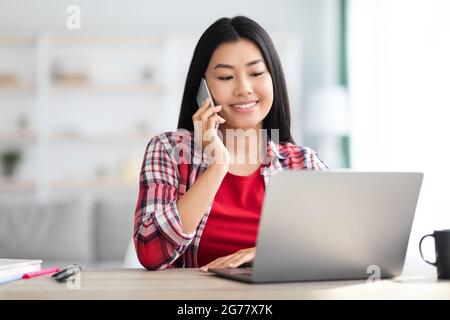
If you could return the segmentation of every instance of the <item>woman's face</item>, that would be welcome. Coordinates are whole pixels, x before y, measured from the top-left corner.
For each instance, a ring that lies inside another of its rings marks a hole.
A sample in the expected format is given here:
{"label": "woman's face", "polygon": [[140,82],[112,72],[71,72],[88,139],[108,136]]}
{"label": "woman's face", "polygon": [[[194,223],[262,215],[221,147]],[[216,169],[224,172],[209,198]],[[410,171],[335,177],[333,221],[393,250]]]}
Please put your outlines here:
{"label": "woman's face", "polygon": [[205,73],[205,77],[216,105],[222,105],[222,109],[218,114],[226,120],[225,127],[246,129],[251,128],[261,128],[263,120],[269,112],[273,102],[273,91],[272,78],[268,70],[261,52],[257,46],[252,42],[246,39],[241,39],[235,42],[223,43],[217,47],[210,60],[209,64]]}

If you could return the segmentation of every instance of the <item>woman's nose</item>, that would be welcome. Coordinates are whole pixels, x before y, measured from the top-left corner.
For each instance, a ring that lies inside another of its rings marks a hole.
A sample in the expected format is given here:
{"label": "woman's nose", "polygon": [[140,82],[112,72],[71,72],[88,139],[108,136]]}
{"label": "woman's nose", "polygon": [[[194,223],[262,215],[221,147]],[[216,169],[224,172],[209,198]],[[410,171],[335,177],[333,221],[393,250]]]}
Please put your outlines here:
{"label": "woman's nose", "polygon": [[252,88],[248,80],[242,79],[244,80],[240,80],[237,87],[235,91],[235,95],[240,96],[245,96],[253,93],[253,92]]}

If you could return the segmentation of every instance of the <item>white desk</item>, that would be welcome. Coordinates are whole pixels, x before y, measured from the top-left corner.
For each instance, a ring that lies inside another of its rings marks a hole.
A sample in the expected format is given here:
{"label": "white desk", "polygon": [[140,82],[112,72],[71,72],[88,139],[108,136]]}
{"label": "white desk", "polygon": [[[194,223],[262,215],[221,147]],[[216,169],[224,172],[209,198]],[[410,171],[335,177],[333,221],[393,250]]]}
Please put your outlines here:
{"label": "white desk", "polygon": [[196,269],[175,269],[153,272],[140,269],[95,269],[82,271],[80,281],[80,289],[70,288],[64,283],[58,283],[49,276],[43,276],[27,280],[21,280],[5,284],[0,286],[0,300],[5,299],[175,299],[233,299],[237,300],[246,299],[450,299],[450,281],[437,280],[435,270],[425,267],[425,269],[406,271],[398,278],[368,283],[364,280],[352,281],[312,282],[280,283],[274,284],[246,284],[225,279],[209,274],[200,272]]}

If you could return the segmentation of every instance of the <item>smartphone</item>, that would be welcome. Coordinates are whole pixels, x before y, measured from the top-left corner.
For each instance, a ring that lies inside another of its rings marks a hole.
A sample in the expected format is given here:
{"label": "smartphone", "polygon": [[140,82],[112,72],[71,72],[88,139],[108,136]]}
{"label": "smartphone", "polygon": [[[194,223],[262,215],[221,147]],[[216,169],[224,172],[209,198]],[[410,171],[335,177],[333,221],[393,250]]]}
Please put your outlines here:
{"label": "smartphone", "polygon": [[[202,77],[196,99],[197,101],[198,107],[200,108],[201,106],[207,98],[210,98],[211,103],[210,108],[214,107],[214,102],[210,93],[206,80]],[[215,129],[218,129],[219,125],[217,122],[215,125]]]}
{"label": "smartphone", "polygon": [[213,107],[213,102],[212,97],[211,95],[205,79],[203,78],[202,77],[196,99],[199,109],[201,106],[207,98],[210,98]]}

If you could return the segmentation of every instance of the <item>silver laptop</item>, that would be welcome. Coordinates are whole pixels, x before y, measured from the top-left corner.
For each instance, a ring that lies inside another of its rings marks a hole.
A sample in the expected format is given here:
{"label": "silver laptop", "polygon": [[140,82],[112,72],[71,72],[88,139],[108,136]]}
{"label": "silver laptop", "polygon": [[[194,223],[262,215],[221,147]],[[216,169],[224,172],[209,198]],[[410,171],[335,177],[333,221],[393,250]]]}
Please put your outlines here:
{"label": "silver laptop", "polygon": [[268,282],[367,279],[374,274],[383,278],[398,276],[402,271],[416,207],[424,173],[376,172],[358,172],[344,171],[328,172],[306,171],[285,171],[272,176],[265,197],[257,240],[256,256],[251,268],[210,269],[209,271],[221,276],[242,281],[255,283]]}

